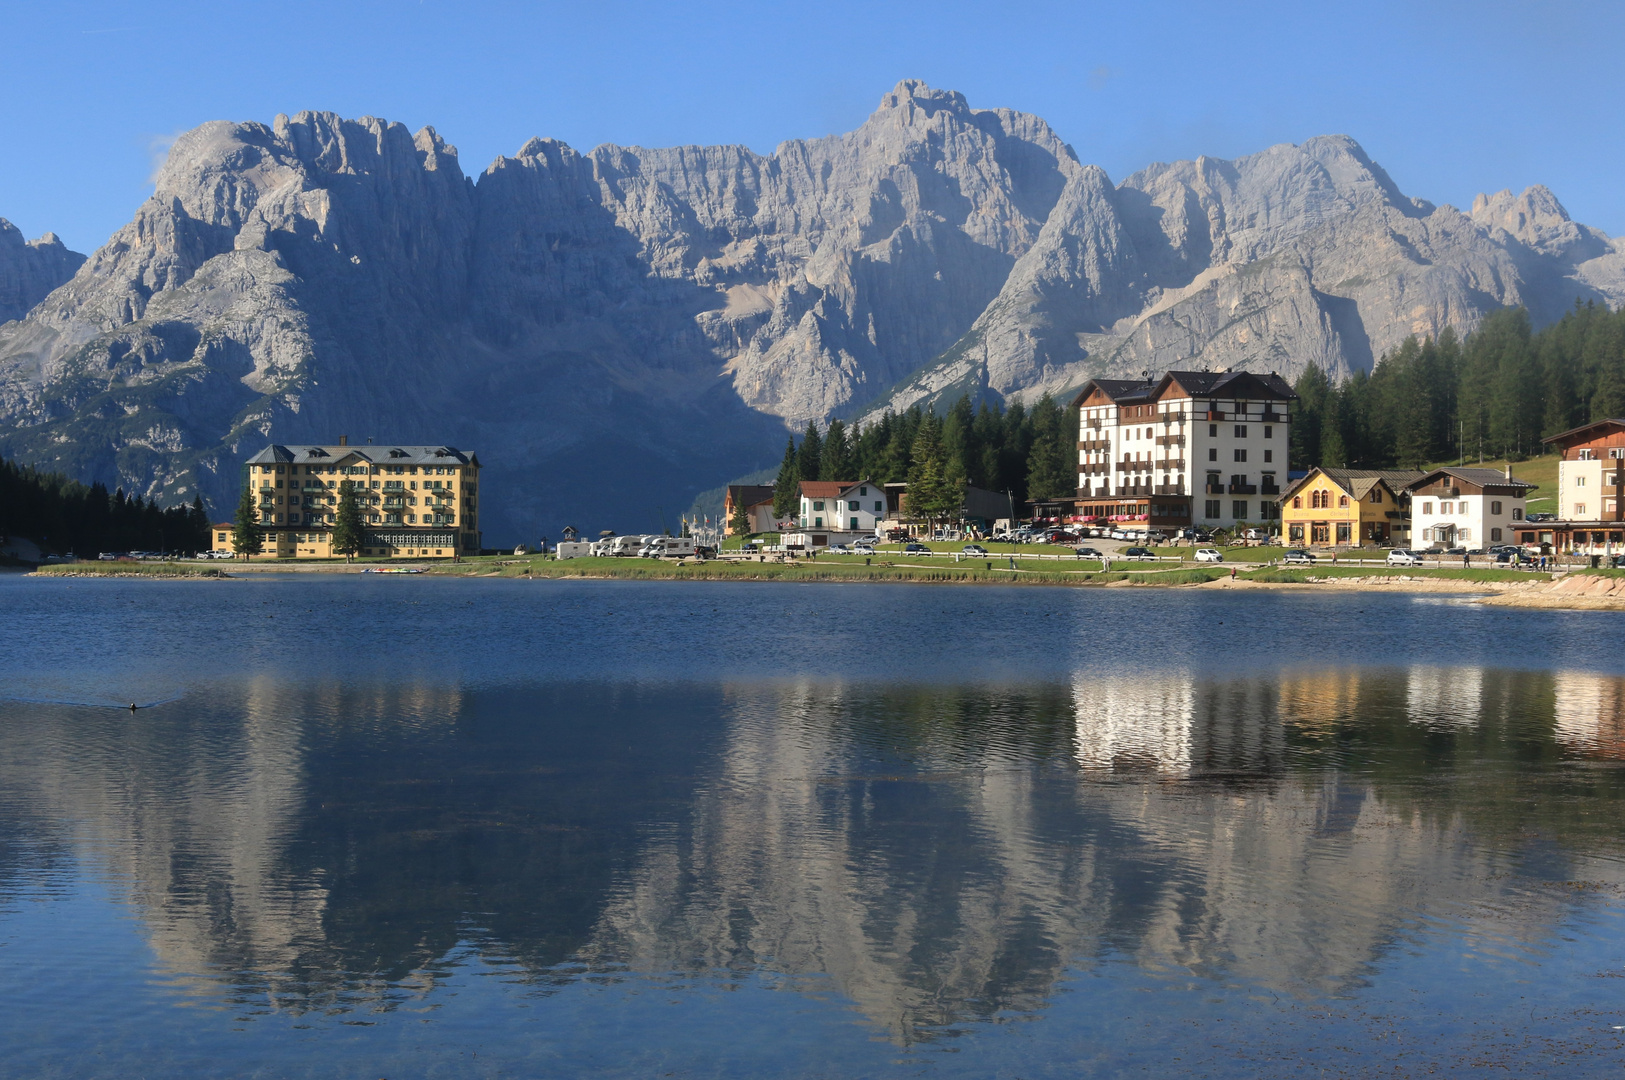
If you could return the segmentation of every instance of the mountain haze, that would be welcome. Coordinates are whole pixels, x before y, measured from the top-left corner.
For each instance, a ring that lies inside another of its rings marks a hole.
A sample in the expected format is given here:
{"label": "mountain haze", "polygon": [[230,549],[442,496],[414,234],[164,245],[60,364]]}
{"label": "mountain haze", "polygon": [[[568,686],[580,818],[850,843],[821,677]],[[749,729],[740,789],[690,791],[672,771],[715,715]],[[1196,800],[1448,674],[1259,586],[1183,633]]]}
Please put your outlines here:
{"label": "mountain haze", "polygon": [[1028,395],[1153,368],[1242,366],[1293,375],[1311,361],[1338,372],[1366,366],[1409,334],[1471,328],[1487,309],[1519,302],[1544,321],[1579,299],[1625,300],[1625,246],[1573,221],[1545,188],[1480,197],[1469,214],[1407,198],[1351,138],[1331,135],[1237,159],[1155,164],[1115,185],[1036,116],[971,108],[961,95],[903,81],[853,133],[784,143],[767,156],[742,147],[575,148],[536,137],[473,179],[435,130],[309,111],[266,124],[211,122],[176,140],[150,200],[74,273],[71,252],[24,276],[22,259],[0,226],[0,318],[24,317],[0,327],[0,453],[170,501],[204,492],[221,514],[233,503],[242,459],[268,441],[443,442],[478,452],[487,468],[486,536],[504,542],[565,525],[651,530],[701,490],[778,459],[785,427],[953,394]]}

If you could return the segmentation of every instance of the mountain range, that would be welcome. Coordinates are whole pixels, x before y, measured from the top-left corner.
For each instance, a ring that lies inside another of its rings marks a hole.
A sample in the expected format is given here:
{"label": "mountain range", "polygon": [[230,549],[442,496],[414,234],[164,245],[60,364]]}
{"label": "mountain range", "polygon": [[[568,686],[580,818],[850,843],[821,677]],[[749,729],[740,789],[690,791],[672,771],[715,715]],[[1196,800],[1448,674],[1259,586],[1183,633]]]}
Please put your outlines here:
{"label": "mountain range", "polygon": [[209,122],[179,138],[135,218],[87,258],[1,223],[0,454],[168,502],[203,494],[220,516],[234,504],[242,460],[268,442],[439,442],[478,452],[485,469],[487,542],[528,538],[563,526],[654,529],[701,491],[777,461],[787,429],[958,396],[1005,398],[1063,392],[1094,376],[1132,377],[1173,367],[1275,371],[1292,378],[1312,362],[1336,374],[1366,368],[1410,335],[1470,330],[1487,310],[1521,303],[1540,324],[1580,300],[1625,302],[1625,242],[1573,221],[1546,187],[1479,196],[1467,212],[1406,196],[1352,138],[1328,135],[1242,157],[1153,164],[1115,184],[1032,114],[971,107],[962,95],[904,80],[853,133],[784,143],[767,156],[739,146],[577,149],[536,137],[471,178],[435,129],[310,111],[264,123]]}

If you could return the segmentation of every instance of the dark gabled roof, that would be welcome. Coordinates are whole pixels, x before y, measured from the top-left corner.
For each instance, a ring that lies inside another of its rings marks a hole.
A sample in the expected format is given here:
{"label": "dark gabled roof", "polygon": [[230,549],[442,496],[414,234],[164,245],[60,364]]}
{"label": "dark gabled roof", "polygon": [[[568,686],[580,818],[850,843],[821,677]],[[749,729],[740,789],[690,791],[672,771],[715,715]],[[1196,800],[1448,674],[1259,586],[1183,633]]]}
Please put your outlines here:
{"label": "dark gabled roof", "polygon": [[1081,406],[1093,390],[1097,388],[1116,404],[1139,404],[1150,400],[1151,393],[1157,385],[1143,380],[1093,379],[1084,385],[1073,401],[1073,406]]}
{"label": "dark gabled roof", "polygon": [[1168,371],[1157,389],[1169,382],[1176,382],[1193,397],[1231,397],[1248,399],[1269,398],[1296,400],[1297,396],[1285,379],[1276,373],[1259,374],[1245,371],[1204,372],[1184,371]]}
{"label": "dark gabled roof", "polygon": [[1323,475],[1351,495],[1362,500],[1378,482],[1385,483],[1396,495],[1426,474],[1418,470],[1358,470],[1321,467],[1314,467],[1303,476],[1291,482],[1282,492],[1283,498],[1301,488],[1314,476]]}
{"label": "dark gabled roof", "polygon": [[1527,490],[1535,490],[1539,487],[1516,478],[1510,478],[1497,469],[1480,468],[1444,467],[1432,470],[1422,475],[1408,486],[1414,489],[1423,486],[1438,477],[1446,475],[1482,488],[1491,486],[1514,487],[1521,487]]}
{"label": "dark gabled roof", "polygon": [[1285,379],[1276,373],[1259,374],[1245,371],[1200,372],[1170,370],[1156,381],[1104,379],[1094,379],[1085,384],[1073,401],[1073,406],[1081,406],[1092,391],[1098,388],[1116,404],[1138,404],[1156,400],[1170,382],[1177,382],[1192,397],[1227,397],[1255,400],[1265,399],[1296,400],[1297,396]]}
{"label": "dark gabled roof", "polygon": [[1591,430],[1610,425],[1625,427],[1625,419],[1615,418],[1609,418],[1595,421],[1545,438],[1542,442],[1548,444],[1556,442],[1571,441],[1583,441],[1574,437]]}
{"label": "dark gabled roof", "polygon": [[479,464],[475,455],[446,446],[418,445],[395,446],[387,445],[323,445],[307,444],[291,445],[273,444],[247,459],[247,464],[293,463],[332,464],[352,456],[370,463],[386,465],[419,465],[442,466],[450,463]]}
{"label": "dark gabled roof", "polygon": [[770,485],[728,485],[726,491],[728,500],[734,505],[752,506],[771,501],[774,496],[775,488]]}

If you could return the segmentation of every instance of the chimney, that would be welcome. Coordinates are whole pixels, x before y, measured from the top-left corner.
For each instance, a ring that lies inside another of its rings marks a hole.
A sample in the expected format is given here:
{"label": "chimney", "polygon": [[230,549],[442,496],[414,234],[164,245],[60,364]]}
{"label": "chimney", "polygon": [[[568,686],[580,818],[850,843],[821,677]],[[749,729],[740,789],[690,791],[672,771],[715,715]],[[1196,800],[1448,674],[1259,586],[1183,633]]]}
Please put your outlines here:
{"label": "chimney", "polygon": [[1505,478],[1510,481],[1511,479],[1511,475],[1510,462],[1506,465],[1505,472]]}
{"label": "chimney", "polygon": [[339,446],[348,446],[348,435],[340,435],[339,440]]}

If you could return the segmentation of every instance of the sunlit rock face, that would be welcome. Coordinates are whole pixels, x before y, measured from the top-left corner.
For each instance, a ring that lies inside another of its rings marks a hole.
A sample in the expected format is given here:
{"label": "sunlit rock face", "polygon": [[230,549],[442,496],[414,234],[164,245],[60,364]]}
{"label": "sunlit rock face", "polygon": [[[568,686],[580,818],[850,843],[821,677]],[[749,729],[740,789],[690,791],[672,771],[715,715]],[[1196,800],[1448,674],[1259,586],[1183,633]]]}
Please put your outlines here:
{"label": "sunlit rock face", "polygon": [[221,509],[233,504],[239,461],[266,442],[332,442],[337,434],[472,448],[486,464],[485,526],[523,533],[585,515],[623,529],[694,493],[775,461],[785,428],[955,395],[1029,396],[1150,369],[1243,367],[1293,376],[1311,362],[1335,372],[1364,368],[1408,335],[1470,329],[1489,307],[1520,302],[1546,320],[1581,298],[1625,301],[1625,258],[1615,241],[1571,220],[1546,188],[1480,197],[1470,214],[1406,197],[1353,139],[1330,135],[1244,157],[1155,164],[1116,183],[1030,114],[972,107],[961,94],[904,80],[854,132],[785,143],[765,156],[742,147],[599,147],[588,152],[536,137],[471,178],[435,130],[311,111],[265,123],[210,122],[177,140],[149,201],[89,259],[0,231],[0,319],[20,320],[0,329],[0,452],[167,500],[203,492]]}

